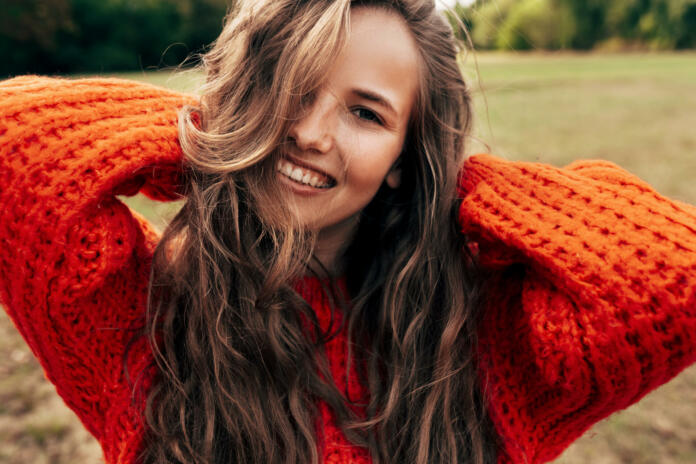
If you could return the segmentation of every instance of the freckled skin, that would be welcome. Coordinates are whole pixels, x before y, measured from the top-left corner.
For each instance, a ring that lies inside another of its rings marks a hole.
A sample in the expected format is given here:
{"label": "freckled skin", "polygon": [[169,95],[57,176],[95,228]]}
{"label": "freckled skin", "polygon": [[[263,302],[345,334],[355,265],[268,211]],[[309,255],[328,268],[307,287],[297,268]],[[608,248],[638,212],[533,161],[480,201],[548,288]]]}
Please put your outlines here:
{"label": "freckled skin", "polygon": [[[372,199],[384,181],[392,188],[398,186],[400,173],[392,167],[401,153],[411,112],[418,86],[420,60],[415,43],[403,20],[395,13],[366,8],[356,8],[351,11],[351,26],[345,50],[338,58],[329,74],[326,82],[316,94],[306,114],[290,128],[289,154],[299,160],[325,171],[337,180],[335,187],[313,195],[293,195],[302,222],[320,231],[318,249],[333,249],[322,260],[326,265],[334,259],[338,247],[349,242],[357,224],[358,214]],[[356,94],[356,88],[379,94],[393,106],[395,112],[391,112],[383,106]]]}

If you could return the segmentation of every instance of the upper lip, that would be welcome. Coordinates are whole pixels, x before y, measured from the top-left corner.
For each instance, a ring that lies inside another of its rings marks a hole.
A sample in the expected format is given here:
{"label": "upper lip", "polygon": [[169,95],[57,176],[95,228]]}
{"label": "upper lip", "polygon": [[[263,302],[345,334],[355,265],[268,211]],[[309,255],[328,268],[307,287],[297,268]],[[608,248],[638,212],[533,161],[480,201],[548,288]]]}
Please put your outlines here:
{"label": "upper lip", "polygon": [[282,157],[297,165],[314,171],[325,176],[331,181],[335,183],[335,178],[324,170],[309,163],[305,161],[300,160],[290,154],[284,153]]}

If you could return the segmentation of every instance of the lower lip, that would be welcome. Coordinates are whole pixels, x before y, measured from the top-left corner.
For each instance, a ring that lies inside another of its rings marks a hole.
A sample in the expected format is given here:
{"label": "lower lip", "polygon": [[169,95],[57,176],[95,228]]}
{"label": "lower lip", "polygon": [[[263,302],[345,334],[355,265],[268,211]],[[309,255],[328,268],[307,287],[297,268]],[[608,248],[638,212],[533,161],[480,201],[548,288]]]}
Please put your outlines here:
{"label": "lower lip", "polygon": [[282,173],[277,171],[277,174],[283,184],[288,186],[293,192],[300,195],[309,196],[322,194],[327,192],[334,187],[326,188],[317,188],[310,185],[302,184],[295,181],[291,179]]}

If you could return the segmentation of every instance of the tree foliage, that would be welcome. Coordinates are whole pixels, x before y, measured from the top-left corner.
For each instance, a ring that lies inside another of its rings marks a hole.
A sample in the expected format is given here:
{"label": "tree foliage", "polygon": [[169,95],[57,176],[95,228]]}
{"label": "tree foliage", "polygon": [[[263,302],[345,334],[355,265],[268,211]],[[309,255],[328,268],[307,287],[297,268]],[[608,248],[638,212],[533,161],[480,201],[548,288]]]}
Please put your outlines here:
{"label": "tree foliage", "polygon": [[499,48],[508,49],[592,49],[610,40],[655,49],[675,49],[696,48],[696,0],[477,0],[468,6],[459,5],[453,9],[454,14],[460,16],[468,28],[475,47],[483,49]]}
{"label": "tree foliage", "polygon": [[552,49],[569,48],[575,36],[576,22],[575,18],[566,6],[552,0],[523,0],[516,3],[497,32],[496,47],[502,49]]}
{"label": "tree foliage", "polygon": [[227,0],[0,0],[0,49],[6,51],[0,63],[0,76],[30,73],[64,73],[139,70],[178,65],[191,53],[199,50],[214,40],[219,33],[227,6]]}
{"label": "tree foliage", "polygon": [[[229,0],[0,0],[0,50],[4,51],[0,65],[0,76],[30,73],[64,73],[142,70],[176,65],[214,40],[220,31]],[[590,49],[609,41],[631,44],[654,49],[675,49],[696,48],[696,0],[476,0],[468,6],[458,4],[446,14],[460,40],[468,40],[463,24],[476,47],[482,49]]]}

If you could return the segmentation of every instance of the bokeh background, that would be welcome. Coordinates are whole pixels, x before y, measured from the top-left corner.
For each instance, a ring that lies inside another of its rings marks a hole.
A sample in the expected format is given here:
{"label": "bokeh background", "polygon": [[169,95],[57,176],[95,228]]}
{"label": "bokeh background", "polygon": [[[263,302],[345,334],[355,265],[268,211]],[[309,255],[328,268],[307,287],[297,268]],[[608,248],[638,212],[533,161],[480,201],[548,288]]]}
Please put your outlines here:
{"label": "bokeh background", "polygon": [[[462,53],[462,68],[474,95],[476,124],[467,150],[471,153],[487,151],[507,158],[543,162],[561,166],[581,157],[612,160],[652,184],[659,192],[682,201],[696,203],[696,50],[696,0],[477,0],[443,10],[461,38],[476,50]],[[105,75],[141,80],[194,93],[203,76],[187,67],[196,63],[195,56],[219,34],[227,2],[221,0],[0,0],[0,77],[34,73],[68,76]],[[101,463],[99,446],[62,402],[7,317],[0,310],[0,464]],[[696,367],[691,368],[635,405],[599,423],[556,460],[555,464],[647,464],[696,463]],[[159,229],[164,227],[178,205],[155,203],[138,196],[123,199],[133,208],[145,214]]]}

